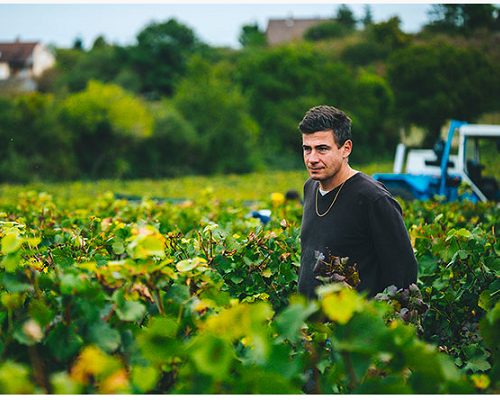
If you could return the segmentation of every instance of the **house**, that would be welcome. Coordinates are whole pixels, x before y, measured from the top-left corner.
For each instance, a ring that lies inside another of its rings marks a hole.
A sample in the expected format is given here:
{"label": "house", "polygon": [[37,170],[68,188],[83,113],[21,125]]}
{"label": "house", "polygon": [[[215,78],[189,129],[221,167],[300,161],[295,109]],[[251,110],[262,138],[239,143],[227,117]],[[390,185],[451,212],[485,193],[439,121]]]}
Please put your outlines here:
{"label": "house", "polygon": [[36,78],[40,77],[43,72],[52,67],[55,63],[55,57],[44,45],[39,42],[21,42],[17,40],[9,43],[0,42],[0,89],[5,88],[16,88],[22,91],[29,91],[36,90]]}
{"label": "house", "polygon": [[266,37],[268,42],[271,46],[302,39],[306,31],[313,26],[322,23],[332,21],[333,19],[324,18],[302,19],[286,18],[288,19],[269,19],[266,31]]}

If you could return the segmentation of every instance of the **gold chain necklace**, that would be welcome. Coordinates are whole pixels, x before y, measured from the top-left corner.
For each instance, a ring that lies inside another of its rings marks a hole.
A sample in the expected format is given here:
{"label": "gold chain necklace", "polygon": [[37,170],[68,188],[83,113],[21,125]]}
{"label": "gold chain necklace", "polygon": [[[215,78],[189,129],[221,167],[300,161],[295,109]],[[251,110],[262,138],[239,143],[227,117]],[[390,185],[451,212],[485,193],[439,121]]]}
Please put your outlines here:
{"label": "gold chain necklace", "polygon": [[324,216],[329,212],[336,200],[340,192],[346,181],[347,180],[345,180],[340,187],[337,193],[336,194],[334,199],[325,213],[321,214],[319,213],[318,208],[318,194],[320,185],[318,184],[317,190],[316,193],[316,200],[315,204],[316,208],[316,213],[319,217],[323,217]]}

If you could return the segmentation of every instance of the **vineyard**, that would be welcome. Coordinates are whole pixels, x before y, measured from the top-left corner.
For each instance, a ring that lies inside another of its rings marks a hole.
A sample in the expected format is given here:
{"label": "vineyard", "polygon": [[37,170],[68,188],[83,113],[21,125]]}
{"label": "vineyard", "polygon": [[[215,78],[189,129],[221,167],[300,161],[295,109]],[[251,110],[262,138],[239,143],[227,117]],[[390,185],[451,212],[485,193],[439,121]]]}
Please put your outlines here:
{"label": "vineyard", "polygon": [[[370,300],[341,282],[320,287],[319,300],[307,301],[295,293],[300,254],[301,202],[284,200],[285,187],[276,183],[263,187],[255,183],[248,189],[256,198],[230,196],[244,191],[232,179],[225,192],[192,182],[177,191],[182,202],[160,197],[176,197],[158,187],[143,197],[144,191],[123,186],[91,193],[73,184],[32,189],[0,187],[0,394],[37,394],[265,394],[335,393],[356,394],[475,394],[500,392],[500,205],[492,204],[420,202],[400,202],[419,265],[419,282],[402,292],[392,287]],[[255,209],[271,209],[271,220],[265,224],[251,215]],[[302,175],[278,180],[288,188],[304,180]],[[185,194],[194,187],[201,188],[196,195]]]}

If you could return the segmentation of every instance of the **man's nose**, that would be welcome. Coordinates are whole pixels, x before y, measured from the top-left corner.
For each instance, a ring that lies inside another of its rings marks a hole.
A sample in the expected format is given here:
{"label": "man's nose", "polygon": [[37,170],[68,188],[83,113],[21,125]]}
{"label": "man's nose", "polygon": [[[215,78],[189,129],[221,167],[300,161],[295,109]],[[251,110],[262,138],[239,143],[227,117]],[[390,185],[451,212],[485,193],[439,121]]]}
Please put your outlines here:
{"label": "man's nose", "polygon": [[319,161],[317,152],[314,150],[312,150],[309,155],[308,161],[313,164],[318,162]]}

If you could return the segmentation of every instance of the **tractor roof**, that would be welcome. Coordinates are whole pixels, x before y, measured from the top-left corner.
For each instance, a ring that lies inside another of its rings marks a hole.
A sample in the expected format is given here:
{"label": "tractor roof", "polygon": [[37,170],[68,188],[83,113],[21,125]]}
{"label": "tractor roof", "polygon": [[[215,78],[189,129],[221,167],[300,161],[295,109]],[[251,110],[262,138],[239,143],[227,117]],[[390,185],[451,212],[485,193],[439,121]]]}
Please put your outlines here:
{"label": "tractor roof", "polygon": [[466,124],[468,125],[463,125],[459,128],[460,134],[464,136],[485,137],[500,137],[500,125],[496,125],[474,124]]}

